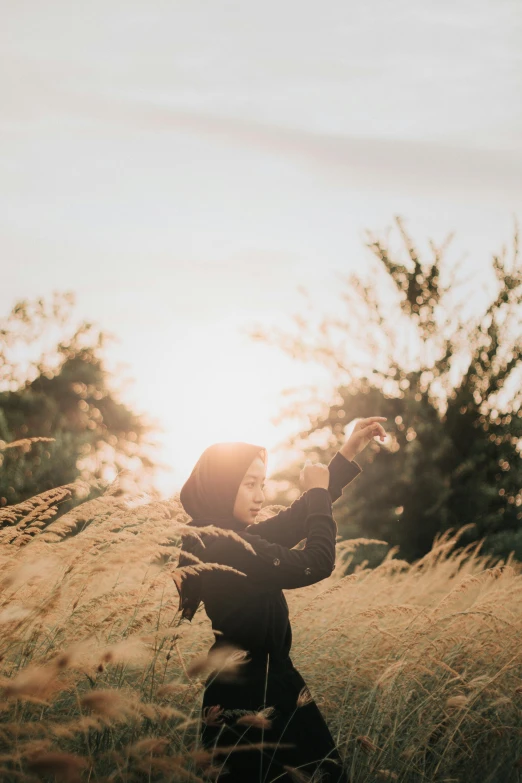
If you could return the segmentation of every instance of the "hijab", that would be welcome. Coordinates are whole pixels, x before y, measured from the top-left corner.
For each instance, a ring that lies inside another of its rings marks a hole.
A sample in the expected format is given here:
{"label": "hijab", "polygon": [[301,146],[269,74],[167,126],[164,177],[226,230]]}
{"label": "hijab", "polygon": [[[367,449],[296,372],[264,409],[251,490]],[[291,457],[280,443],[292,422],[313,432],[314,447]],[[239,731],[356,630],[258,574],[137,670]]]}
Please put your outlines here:
{"label": "hijab", "polygon": [[[248,468],[256,456],[260,455],[266,466],[267,452],[263,447],[243,442],[224,442],[211,445],[202,454],[180,492],[180,500],[184,509],[192,519],[188,522],[189,526],[200,527],[212,524],[225,529],[241,530],[250,524],[234,518],[233,510],[238,490]],[[182,611],[180,621],[185,618],[191,621],[201,601],[202,576],[199,572],[175,572],[173,578],[180,597],[178,609]],[[184,554],[184,551],[201,558],[202,544],[195,536],[182,536],[182,544],[178,564],[179,569],[194,564],[194,560]]]}

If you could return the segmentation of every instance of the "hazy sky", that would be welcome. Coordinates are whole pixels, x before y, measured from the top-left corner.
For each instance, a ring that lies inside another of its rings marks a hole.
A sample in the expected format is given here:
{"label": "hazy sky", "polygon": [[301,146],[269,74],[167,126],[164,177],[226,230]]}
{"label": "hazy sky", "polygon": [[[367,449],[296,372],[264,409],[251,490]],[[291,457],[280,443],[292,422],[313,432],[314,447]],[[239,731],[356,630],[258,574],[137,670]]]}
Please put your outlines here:
{"label": "hazy sky", "polygon": [[337,271],[348,272],[365,265],[364,229],[384,230],[399,213],[422,248],[456,230],[451,259],[468,252],[467,264],[485,271],[492,254],[512,238],[513,215],[522,218],[522,8],[518,0],[363,0],[164,1],[88,2],[0,2],[0,205],[1,311],[5,314],[17,298],[48,295],[54,290],[75,290],[78,316],[93,319],[120,338],[108,355],[111,363],[126,362],[125,376],[135,379],[124,397],[164,425],[162,460],[173,467],[159,482],[164,492],[179,487],[204,447],[217,440],[249,440],[271,448],[297,426],[289,420],[277,429],[270,421],[282,404],[280,389],[304,382],[326,382],[326,374],[293,362],[275,349],[253,343],[240,331],[251,324],[290,324],[290,314],[303,308],[297,286],[309,289],[317,309],[325,313],[339,308]]}

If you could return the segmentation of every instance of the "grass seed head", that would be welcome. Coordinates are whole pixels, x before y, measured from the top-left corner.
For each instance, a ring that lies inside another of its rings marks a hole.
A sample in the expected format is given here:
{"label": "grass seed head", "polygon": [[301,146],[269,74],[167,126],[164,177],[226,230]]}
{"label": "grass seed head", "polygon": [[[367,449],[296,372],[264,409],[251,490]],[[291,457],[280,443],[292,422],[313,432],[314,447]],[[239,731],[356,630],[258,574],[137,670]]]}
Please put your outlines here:
{"label": "grass seed head", "polygon": [[368,736],[364,735],[360,735],[355,739],[363,751],[367,754],[376,752],[379,748]]}
{"label": "grass seed head", "polygon": [[448,698],[445,703],[445,707],[450,710],[459,710],[464,708],[469,704],[469,699],[467,696],[459,694]]}
{"label": "grass seed head", "polygon": [[308,686],[303,686],[300,691],[297,700],[297,708],[302,707],[314,701],[309,689]]}
{"label": "grass seed head", "polygon": [[36,754],[30,758],[27,764],[28,769],[38,775],[52,775],[58,781],[62,781],[65,783],[80,783],[81,779],[81,773],[87,768],[88,764],[86,759],[70,753],[56,752],[43,752]]}
{"label": "grass seed head", "polygon": [[126,695],[121,691],[117,689],[98,689],[84,695],[80,701],[82,707],[91,711],[105,718],[126,719],[129,714],[136,714],[137,710],[136,697]]}

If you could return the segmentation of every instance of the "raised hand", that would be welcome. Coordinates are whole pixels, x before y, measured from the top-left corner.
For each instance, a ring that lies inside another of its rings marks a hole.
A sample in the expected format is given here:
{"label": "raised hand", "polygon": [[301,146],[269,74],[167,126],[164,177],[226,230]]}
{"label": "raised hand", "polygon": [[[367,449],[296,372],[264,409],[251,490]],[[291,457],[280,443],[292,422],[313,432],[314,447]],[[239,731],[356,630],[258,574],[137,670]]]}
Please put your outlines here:
{"label": "raised hand", "polygon": [[321,463],[312,464],[307,459],[305,465],[300,474],[300,481],[303,491],[306,491],[312,488],[318,487],[328,489],[329,486],[330,474],[329,468],[325,465]]}
{"label": "raised hand", "polygon": [[362,418],[357,421],[354,428],[346,442],[340,450],[341,454],[351,461],[355,456],[363,450],[374,437],[379,437],[382,442],[386,439],[387,434],[383,427],[379,422],[388,420],[384,417],[374,416],[375,417]]}

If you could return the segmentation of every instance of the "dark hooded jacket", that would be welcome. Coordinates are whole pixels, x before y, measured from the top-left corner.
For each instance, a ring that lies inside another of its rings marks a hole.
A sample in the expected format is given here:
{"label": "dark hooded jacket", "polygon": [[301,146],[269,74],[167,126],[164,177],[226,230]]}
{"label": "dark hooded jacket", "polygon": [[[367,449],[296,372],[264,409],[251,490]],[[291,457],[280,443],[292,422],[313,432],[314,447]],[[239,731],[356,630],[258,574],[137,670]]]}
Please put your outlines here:
{"label": "dark hooded jacket", "polygon": [[[185,536],[178,569],[173,576],[180,596],[179,609],[189,621],[202,600],[216,638],[210,652],[227,643],[248,651],[249,663],[242,667],[234,684],[212,672],[206,680],[203,708],[219,705],[231,716],[239,709],[256,711],[268,705],[275,708],[276,718],[270,732],[263,733],[280,743],[283,730],[286,738],[294,738],[294,750],[279,750],[269,762],[270,773],[284,775],[283,763],[314,771],[319,760],[327,756],[336,771],[327,781],[343,781],[340,758],[323,718],[314,701],[295,712],[297,698],[305,682],[290,660],[292,633],[284,589],[294,589],[315,583],[329,576],[334,568],[337,527],[332,515],[332,503],[339,498],[344,487],[361,472],[360,466],[337,453],[329,464],[330,478],[328,489],[310,488],[287,509],[259,523],[246,524],[235,519],[231,513],[239,485],[256,454],[267,455],[260,447],[249,444],[216,444],[204,453],[182,490],[181,502],[194,519],[188,524],[196,530],[208,525],[235,532],[240,539],[219,535],[207,536],[203,530],[198,538]],[[266,753],[252,752],[229,755],[226,763],[230,771],[223,781],[248,780],[248,775],[259,776],[259,765],[267,764]],[[234,743],[234,723],[226,719],[226,727],[202,724],[204,745]],[[206,564],[213,563],[230,567],[242,573],[225,570],[197,570],[197,563],[190,553]],[[255,729],[251,726],[249,742],[256,742]],[[306,543],[303,549],[292,549],[304,539]],[[246,741],[242,730],[240,743]]]}

